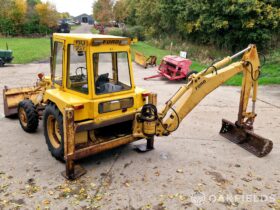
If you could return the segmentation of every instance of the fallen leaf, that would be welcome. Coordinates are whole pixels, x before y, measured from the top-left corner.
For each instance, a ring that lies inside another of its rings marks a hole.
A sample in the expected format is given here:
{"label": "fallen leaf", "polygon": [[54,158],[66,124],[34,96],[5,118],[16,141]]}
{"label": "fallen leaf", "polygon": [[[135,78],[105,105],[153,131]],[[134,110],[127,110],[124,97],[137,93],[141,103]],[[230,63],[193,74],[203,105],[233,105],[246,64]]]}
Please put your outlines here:
{"label": "fallen leaf", "polygon": [[271,186],[267,184],[265,186],[266,189],[271,189]]}
{"label": "fallen leaf", "polygon": [[242,195],[243,194],[243,190],[242,190],[238,188],[235,189],[236,194]]}
{"label": "fallen leaf", "polygon": [[156,176],[160,176],[160,172],[158,171],[156,171],[155,174]]}
{"label": "fallen leaf", "polygon": [[232,206],[236,207],[240,204],[236,201],[234,201],[232,204]]}
{"label": "fallen leaf", "polygon": [[50,203],[50,201],[46,199],[47,200],[43,200],[42,203],[45,205],[49,205]]}
{"label": "fallen leaf", "polygon": [[128,180],[123,184],[127,187],[130,187],[130,184]]}
{"label": "fallen leaf", "polygon": [[240,179],[247,182],[251,182],[253,180],[245,177],[244,177]]}
{"label": "fallen leaf", "polygon": [[253,189],[257,191],[261,191],[261,189],[257,187],[254,186]]}
{"label": "fallen leaf", "polygon": [[179,198],[180,201],[184,201],[188,199],[188,197],[183,195],[180,195]]}
{"label": "fallen leaf", "polygon": [[97,195],[96,194],[95,199],[98,201],[102,200],[102,196],[101,195]]}
{"label": "fallen leaf", "polygon": [[50,195],[54,195],[54,192],[53,191],[49,191],[48,194]]}
{"label": "fallen leaf", "polygon": [[247,176],[252,177],[253,177],[253,176],[252,172],[248,172],[247,175]]}
{"label": "fallen leaf", "polygon": [[183,170],[181,169],[177,169],[176,172],[179,173],[183,173]]}
{"label": "fallen leaf", "polygon": [[173,199],[174,197],[174,195],[168,195],[169,200],[170,199]]}
{"label": "fallen leaf", "polygon": [[93,188],[97,187],[96,186],[96,184],[94,183],[90,183],[90,186]]}

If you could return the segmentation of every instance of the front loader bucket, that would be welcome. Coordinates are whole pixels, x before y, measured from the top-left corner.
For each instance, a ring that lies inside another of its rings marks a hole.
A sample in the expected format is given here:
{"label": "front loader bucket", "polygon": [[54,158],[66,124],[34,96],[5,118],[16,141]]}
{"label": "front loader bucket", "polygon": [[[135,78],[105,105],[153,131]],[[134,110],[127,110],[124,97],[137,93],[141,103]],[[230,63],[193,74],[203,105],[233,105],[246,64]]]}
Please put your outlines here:
{"label": "front loader bucket", "polygon": [[237,144],[248,151],[252,153],[258,157],[263,157],[271,152],[271,151],[273,147],[273,142],[258,135],[249,130],[248,130],[238,127],[234,124],[227,120],[223,119],[222,122],[222,127],[220,131],[220,135]]}
{"label": "front loader bucket", "polygon": [[17,114],[18,111],[17,110],[18,105],[22,100],[27,99],[34,100],[37,96],[37,88],[39,87],[28,87],[12,88],[10,89],[5,86],[5,87],[3,90],[3,94],[4,112],[5,116],[8,117]]}

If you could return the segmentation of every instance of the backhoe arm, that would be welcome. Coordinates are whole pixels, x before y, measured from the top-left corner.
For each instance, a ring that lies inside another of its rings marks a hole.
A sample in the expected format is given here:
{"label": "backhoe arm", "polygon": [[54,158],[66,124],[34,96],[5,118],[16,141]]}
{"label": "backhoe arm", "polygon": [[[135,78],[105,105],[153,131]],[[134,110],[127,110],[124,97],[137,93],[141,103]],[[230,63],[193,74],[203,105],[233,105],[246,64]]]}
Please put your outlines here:
{"label": "backhoe arm", "polygon": [[[249,47],[237,54],[231,57],[227,57],[206,69],[198,74],[192,76],[188,84],[182,86],[179,90],[166,104],[166,105],[159,115],[163,119],[163,125],[162,134],[165,135],[175,130],[178,125],[197,104],[206,96],[229,79],[238,73],[243,71],[243,77],[241,94],[240,99],[240,107],[238,117],[238,121],[239,125],[243,125],[246,118],[248,119],[248,122],[253,123],[254,117],[256,116],[253,108],[252,112],[247,112],[247,108],[252,87],[253,89],[253,104],[255,103],[257,91],[257,78],[259,74],[260,63],[255,45],[250,45]],[[244,53],[242,60],[228,65],[233,59],[243,53]],[[174,104],[176,106],[172,114],[167,117],[166,116],[168,112]]]}
{"label": "backhoe arm", "polygon": [[[155,135],[158,136],[166,136],[173,132],[179,127],[180,123],[202,99],[218,87],[238,73],[243,72],[242,88],[241,91],[238,118],[235,124],[231,123],[227,120],[223,120],[223,124],[220,134],[258,156],[261,157],[269,153],[272,149],[272,142],[269,140],[256,135],[252,132],[254,119],[256,117],[255,108],[255,104],[257,96],[258,78],[260,74],[260,63],[256,47],[255,45],[249,45],[247,48],[236,54],[230,57],[227,57],[220,61],[214,64],[198,74],[192,75],[187,84],[182,86],[171,99],[167,101],[165,107],[159,112],[157,111],[156,104],[151,102],[143,107],[140,113],[136,115],[133,132],[135,136],[150,138]],[[252,108],[251,113],[247,111],[250,96],[252,91]],[[241,61],[231,63],[233,59],[241,55],[243,54]]]}

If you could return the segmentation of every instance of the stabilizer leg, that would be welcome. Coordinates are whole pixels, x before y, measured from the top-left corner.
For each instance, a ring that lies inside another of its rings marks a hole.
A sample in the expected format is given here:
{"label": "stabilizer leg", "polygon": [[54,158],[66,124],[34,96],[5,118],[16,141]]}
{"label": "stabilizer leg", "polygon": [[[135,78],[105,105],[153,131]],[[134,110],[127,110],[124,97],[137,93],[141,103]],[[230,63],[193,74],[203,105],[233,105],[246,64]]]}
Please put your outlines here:
{"label": "stabilizer leg", "polygon": [[154,137],[151,137],[147,139],[147,143],[145,144],[143,144],[136,146],[135,150],[140,153],[142,153],[150,151],[154,149]]}
{"label": "stabilizer leg", "polygon": [[62,172],[62,177],[63,175],[66,179],[73,180],[74,180],[80,177],[86,173],[86,170],[80,166],[79,165],[75,165],[74,161],[75,145],[75,134],[74,113],[74,109],[72,108],[66,108],[64,114],[63,119],[64,123],[64,150],[66,165],[66,171]]}

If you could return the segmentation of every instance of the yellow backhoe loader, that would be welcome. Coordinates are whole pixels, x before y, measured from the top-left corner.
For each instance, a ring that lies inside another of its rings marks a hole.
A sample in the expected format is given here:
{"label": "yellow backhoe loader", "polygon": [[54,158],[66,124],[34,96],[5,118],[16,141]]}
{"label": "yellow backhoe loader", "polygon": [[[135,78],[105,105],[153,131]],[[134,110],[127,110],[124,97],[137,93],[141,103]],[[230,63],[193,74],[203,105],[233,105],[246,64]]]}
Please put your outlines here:
{"label": "yellow backhoe loader", "polygon": [[[35,132],[38,126],[39,118],[43,120],[44,135],[48,148],[53,156],[58,159],[66,162],[66,171],[62,174],[69,179],[75,179],[84,174],[85,170],[74,163],[78,159],[142,139],[147,139],[147,144],[138,149],[144,152],[154,148],[154,136],[166,136],[175,131],[186,116],[203,98],[230,78],[243,71],[243,79],[240,100],[239,114],[236,122],[232,123],[226,120],[222,121],[221,135],[234,142],[259,157],[265,156],[272,150],[273,144],[270,140],[261,137],[253,133],[253,124],[256,116],[255,107],[257,96],[258,78],[260,74],[260,63],[256,46],[251,44],[245,49],[231,57],[227,57],[197,74],[192,75],[187,83],[183,85],[165,105],[161,110],[157,109],[157,98],[155,93],[151,93],[135,86],[134,82],[130,50],[130,38],[102,35],[80,34],[54,34],[51,40],[51,77],[47,77],[42,74],[38,75],[38,82],[34,87],[12,88],[4,87],[4,110],[7,117],[18,113],[20,125],[27,132]],[[252,111],[247,111],[249,99],[252,91]],[[243,55],[240,61],[233,62],[233,58]]]}

